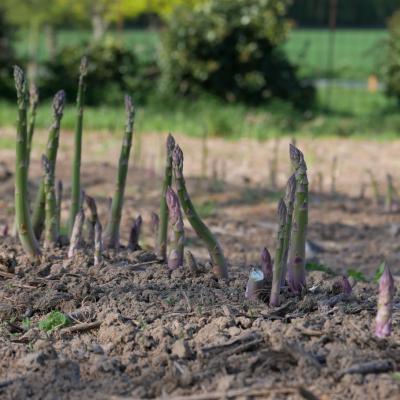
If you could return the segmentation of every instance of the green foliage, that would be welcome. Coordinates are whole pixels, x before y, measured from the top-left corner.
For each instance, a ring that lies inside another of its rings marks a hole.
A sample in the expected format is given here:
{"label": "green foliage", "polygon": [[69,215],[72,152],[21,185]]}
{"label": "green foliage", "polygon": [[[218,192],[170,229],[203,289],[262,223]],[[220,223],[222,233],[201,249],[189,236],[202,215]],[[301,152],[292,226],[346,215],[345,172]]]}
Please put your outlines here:
{"label": "green foliage", "polygon": [[387,94],[396,98],[400,105],[400,9],[390,18],[388,26],[390,35],[387,48],[387,56],[384,61],[383,68],[384,82],[385,80]]}
{"label": "green foliage", "polygon": [[314,91],[312,87],[302,83],[296,76],[296,68],[287,60],[286,56],[279,46],[285,39],[289,28],[285,15],[288,0],[261,0],[257,2],[250,0],[212,0],[193,9],[184,6],[177,8],[170,18],[167,30],[163,36],[160,66],[162,70],[161,89],[167,93],[195,94],[202,91],[210,93],[229,101],[242,101],[252,104],[259,104],[276,97],[290,101],[299,108],[306,109],[311,105],[314,97]]}
{"label": "green foliage", "polygon": [[349,278],[353,278],[354,280],[363,282],[367,282],[367,279],[363,273],[354,269],[348,269],[347,272],[347,274]]}
{"label": "green foliage", "polygon": [[324,272],[330,275],[336,275],[334,271],[328,267],[324,265],[316,263],[306,263],[305,268],[308,271],[317,271]]}
{"label": "green foliage", "polygon": [[384,271],[385,267],[385,262],[381,263],[375,273],[374,278],[373,276],[373,281],[374,283],[378,283]]}
{"label": "green foliage", "polygon": [[124,93],[132,93],[136,101],[143,102],[147,95],[155,85],[154,80],[158,74],[158,68],[152,63],[141,64],[133,51],[128,50],[113,40],[93,43],[88,46],[82,46],[65,47],[58,52],[53,61],[48,61],[44,66],[44,71],[41,76],[39,85],[42,97],[51,97],[58,89],[64,89],[70,102],[76,97],[78,70],[82,55],[88,56],[89,62],[85,103],[89,105],[110,104],[121,104]]}
{"label": "green foliage", "polygon": [[0,7],[0,92],[2,97],[15,98],[15,90],[11,76],[11,66],[16,63],[15,59],[14,50],[12,46],[13,30],[7,22],[5,18],[5,13]]}
{"label": "green foliage", "polygon": [[53,331],[66,326],[70,324],[70,319],[64,314],[59,311],[53,310],[46,317],[40,321],[38,325],[41,330],[51,333]]}

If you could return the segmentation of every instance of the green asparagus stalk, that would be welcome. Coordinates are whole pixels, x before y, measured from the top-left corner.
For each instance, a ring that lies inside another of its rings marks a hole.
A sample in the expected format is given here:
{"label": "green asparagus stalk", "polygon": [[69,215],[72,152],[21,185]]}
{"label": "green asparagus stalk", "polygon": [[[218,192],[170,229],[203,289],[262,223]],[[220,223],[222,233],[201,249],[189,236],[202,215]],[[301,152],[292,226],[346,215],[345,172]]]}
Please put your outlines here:
{"label": "green asparagus stalk", "polygon": [[275,255],[273,271],[273,277],[271,293],[270,298],[270,305],[275,307],[280,305],[280,290],[281,286],[284,255],[285,228],[287,215],[287,208],[283,199],[281,199],[278,206],[278,222],[277,245]]}
{"label": "green asparagus stalk", "polygon": [[111,209],[111,217],[106,227],[103,237],[103,243],[106,248],[119,248],[119,230],[122,212],[125,188],[128,169],[129,157],[131,148],[134,122],[134,107],[130,96],[126,95],[125,98],[126,122],[125,131],[120,155],[116,188],[112,202]]}
{"label": "green asparagus stalk", "polygon": [[95,266],[99,266],[102,262],[102,254],[103,250],[102,239],[102,226],[99,219],[97,219],[96,222],[95,226],[94,249],[95,247],[94,254],[94,264]]}
{"label": "green asparagus stalk", "polygon": [[172,135],[170,133],[167,138],[166,145],[166,162],[165,169],[164,178],[160,203],[160,207],[159,216],[160,220],[158,236],[156,251],[159,258],[166,260],[167,245],[168,229],[168,209],[166,201],[166,197],[167,189],[171,185],[172,181],[172,153],[174,149],[175,145],[175,141]]}
{"label": "green asparagus stalk", "polygon": [[373,192],[374,198],[376,205],[379,205],[380,203],[380,197],[379,186],[377,181],[372,171],[371,170],[367,170],[367,173],[370,179],[371,187]]}
{"label": "green asparagus stalk", "polygon": [[95,201],[93,197],[86,195],[85,194],[85,198],[86,204],[89,210],[89,215],[86,219],[87,234],[87,238],[89,246],[93,246],[95,242],[95,227],[98,220],[97,206]]}
{"label": "green asparagus stalk", "polygon": [[85,82],[88,69],[88,62],[86,57],[82,57],[80,64],[77,98],[77,122],[75,135],[74,154],[74,158],[72,172],[71,197],[71,203],[69,219],[69,235],[71,235],[76,216],[79,210],[80,198],[81,193],[80,174],[81,162],[82,140],[84,105],[84,97],[86,85]]}
{"label": "green asparagus stalk", "polygon": [[199,237],[205,244],[208,250],[213,266],[213,271],[218,278],[227,279],[228,275],[227,263],[221,247],[217,240],[200,218],[195,209],[187,191],[185,181],[183,174],[183,153],[179,146],[176,144],[173,154],[173,170],[179,199],[183,210],[189,222]]}
{"label": "green asparagus stalk", "polygon": [[377,311],[375,330],[375,335],[380,338],[382,338],[390,336],[392,331],[392,324],[393,302],[394,292],[395,290],[393,277],[390,270],[389,266],[385,265],[384,271],[380,279],[379,284],[378,304]]}
{"label": "green asparagus stalk", "polygon": [[29,173],[30,157],[31,155],[32,141],[34,133],[36,120],[37,108],[39,100],[39,96],[38,91],[36,86],[33,82],[30,86],[29,94],[30,118],[28,128],[27,161],[27,169]]}
{"label": "green asparagus stalk", "polygon": [[293,215],[295,198],[296,184],[296,179],[294,173],[289,179],[286,186],[285,201],[287,212],[284,234],[283,256],[282,261],[282,276],[281,285],[284,285],[286,277],[287,272],[288,254],[289,254],[290,240],[292,228]]}
{"label": "green asparagus stalk", "polygon": [[166,200],[169,212],[170,224],[172,226],[173,236],[173,242],[171,250],[168,259],[168,269],[173,270],[183,266],[184,254],[184,243],[185,239],[183,219],[182,216],[181,209],[178,197],[172,188],[168,186],[166,196]]}
{"label": "green asparagus stalk", "polygon": [[41,255],[41,250],[33,231],[29,211],[27,183],[27,92],[27,85],[24,73],[18,66],[14,66],[14,76],[17,95],[18,116],[17,127],[16,154],[15,185],[15,201],[16,223],[17,230],[23,249],[30,258],[34,259]]}
{"label": "green asparagus stalk", "polygon": [[132,251],[142,250],[139,244],[139,241],[142,223],[143,221],[141,215],[139,215],[135,220],[133,224],[130,232],[128,244],[128,248]]}
{"label": "green asparagus stalk", "polygon": [[45,247],[50,248],[57,244],[59,236],[59,228],[57,224],[57,208],[55,192],[54,181],[53,169],[47,157],[43,154],[42,158],[43,178],[44,182],[45,202]]}
{"label": "green asparagus stalk", "polygon": [[299,149],[291,145],[290,148],[290,156],[293,167],[295,171],[296,184],[295,199],[291,237],[290,241],[288,277],[289,282],[289,286],[293,293],[299,294],[306,285],[305,278],[305,252],[308,218],[308,187],[307,168],[303,154]]}
{"label": "green asparagus stalk", "polygon": [[56,194],[57,215],[57,225],[60,231],[61,227],[61,214],[62,206],[63,188],[63,184],[61,180],[59,180],[56,187],[56,191],[55,196]]}
{"label": "green asparagus stalk", "polygon": [[81,246],[82,242],[82,231],[85,218],[85,216],[83,208],[81,208],[76,216],[70,241],[70,245],[68,253],[68,258],[71,258],[75,256]]}
{"label": "green asparagus stalk", "polygon": [[[59,140],[61,119],[62,119],[65,102],[65,92],[61,89],[54,97],[52,106],[53,108],[53,123],[49,132],[46,150],[46,156],[49,161],[52,175],[55,176],[55,172]],[[36,197],[32,218],[32,222],[35,235],[39,240],[44,227],[45,211],[45,201],[44,180],[41,179]]]}

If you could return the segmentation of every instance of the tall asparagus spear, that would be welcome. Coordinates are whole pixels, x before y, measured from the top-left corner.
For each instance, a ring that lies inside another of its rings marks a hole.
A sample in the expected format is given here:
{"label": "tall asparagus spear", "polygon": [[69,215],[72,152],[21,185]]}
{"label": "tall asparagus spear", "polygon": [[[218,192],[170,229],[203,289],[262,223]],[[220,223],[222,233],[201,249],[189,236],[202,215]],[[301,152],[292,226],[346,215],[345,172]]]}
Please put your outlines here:
{"label": "tall asparagus spear", "polygon": [[126,122],[125,131],[120,155],[116,188],[111,206],[111,217],[107,225],[103,237],[103,241],[106,248],[119,248],[119,230],[123,205],[125,188],[128,169],[129,157],[131,148],[134,122],[134,107],[130,96],[126,95],[125,98]]}
{"label": "tall asparagus spear", "polygon": [[55,193],[53,169],[47,157],[44,154],[42,157],[42,165],[44,176],[45,207],[45,247],[49,248],[53,246],[57,243],[59,235],[59,228],[57,224],[57,207]]}
{"label": "tall asparagus spear", "polygon": [[185,181],[183,174],[183,153],[179,146],[176,144],[173,154],[173,170],[179,199],[183,210],[189,222],[201,240],[202,239],[206,246],[210,255],[213,266],[214,273],[218,278],[227,279],[228,277],[227,263],[221,247],[217,240],[200,218],[195,209],[187,191]]}
{"label": "tall asparagus spear", "polygon": [[175,145],[175,141],[172,135],[170,133],[167,138],[166,145],[166,161],[164,178],[161,197],[160,203],[160,207],[159,216],[160,220],[158,236],[156,251],[158,256],[159,257],[164,260],[166,259],[168,228],[168,209],[166,201],[166,197],[167,189],[171,185],[172,181],[172,153],[174,149]]}
{"label": "tall asparagus spear", "polygon": [[61,228],[61,214],[62,206],[63,188],[63,184],[61,180],[59,180],[56,187],[56,191],[55,196],[56,196],[57,214],[57,225],[60,230]]}
{"label": "tall asparagus spear", "polygon": [[380,203],[380,197],[379,186],[377,181],[373,173],[369,168],[367,171],[366,171],[370,179],[372,189],[376,205],[379,205]]}
{"label": "tall asparagus spear", "polygon": [[387,184],[387,188],[385,200],[385,211],[388,212],[392,212],[393,210],[395,191],[395,190],[393,182],[393,178],[391,174],[387,174],[386,176]]}
{"label": "tall asparagus spear", "polygon": [[75,136],[74,158],[72,172],[71,197],[71,203],[69,219],[69,235],[71,235],[76,216],[79,210],[81,189],[80,180],[81,157],[82,139],[83,122],[84,104],[84,97],[86,85],[85,84],[85,79],[87,75],[88,67],[88,62],[86,57],[82,57],[80,64],[77,98],[77,122]]}
{"label": "tall asparagus spear", "polygon": [[286,222],[284,232],[283,258],[282,259],[282,277],[281,284],[283,285],[285,282],[287,270],[288,254],[289,254],[290,238],[292,229],[292,225],[294,206],[296,186],[296,179],[294,173],[289,179],[286,186],[285,201],[286,206],[287,210]]}
{"label": "tall asparagus spear", "polygon": [[308,187],[307,168],[302,151],[291,145],[290,146],[290,158],[295,171],[296,186],[292,228],[290,243],[289,258],[289,286],[292,291],[297,294],[301,293],[302,289],[306,285],[305,278],[305,250],[308,219]]}
{"label": "tall asparagus spear", "polygon": [[378,309],[376,318],[375,335],[380,338],[387,337],[391,335],[392,327],[392,314],[394,291],[394,281],[389,266],[385,265],[384,271],[380,279],[379,284],[378,305]]}
{"label": "tall asparagus spear", "polygon": [[[50,128],[46,150],[46,156],[49,161],[52,175],[55,176],[55,172],[60,132],[60,125],[63,114],[65,102],[65,92],[61,89],[54,97],[52,106],[53,108],[53,123]],[[44,227],[45,209],[45,201],[44,180],[41,179],[36,197],[32,218],[33,228],[36,236],[39,240]]]}
{"label": "tall asparagus spear", "polygon": [[273,273],[273,277],[271,293],[270,298],[270,306],[280,306],[280,289],[281,287],[284,252],[285,229],[287,213],[287,209],[285,203],[283,199],[281,199],[278,206],[278,224],[277,245],[275,255]]}
{"label": "tall asparagus spear", "polygon": [[166,194],[166,200],[169,212],[169,216],[173,232],[173,244],[168,259],[168,268],[172,270],[183,266],[184,256],[184,244],[185,238],[184,231],[184,227],[180,204],[178,197],[172,188],[168,186]]}
{"label": "tall asparagus spear", "polygon": [[332,161],[331,172],[331,193],[332,195],[336,194],[336,180],[338,168],[338,160],[337,156],[335,156]]}
{"label": "tall asparagus spear", "polygon": [[14,65],[14,77],[17,96],[18,115],[17,128],[16,153],[15,188],[15,201],[16,223],[17,231],[23,248],[29,257],[36,258],[42,253],[33,231],[29,211],[27,184],[27,93],[27,85],[24,73],[20,67]]}
{"label": "tall asparagus spear", "polygon": [[151,229],[153,234],[155,247],[154,248],[156,249],[158,241],[159,223],[159,217],[157,213],[153,212],[151,214]]}
{"label": "tall asparagus spear", "polygon": [[32,142],[35,126],[37,110],[39,99],[38,89],[33,82],[30,86],[29,93],[30,116],[28,128],[27,149],[27,169],[29,173],[30,158],[32,145]]}

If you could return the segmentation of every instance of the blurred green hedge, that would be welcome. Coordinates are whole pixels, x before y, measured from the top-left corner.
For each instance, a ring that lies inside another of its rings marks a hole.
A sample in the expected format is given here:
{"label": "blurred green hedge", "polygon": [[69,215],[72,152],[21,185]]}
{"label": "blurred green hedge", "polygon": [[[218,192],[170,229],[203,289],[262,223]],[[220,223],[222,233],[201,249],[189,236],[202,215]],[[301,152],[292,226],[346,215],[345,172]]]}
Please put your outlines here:
{"label": "blurred green hedge", "polygon": [[135,101],[143,103],[156,86],[155,81],[158,76],[158,69],[155,63],[144,64],[139,61],[134,52],[123,47],[112,40],[105,41],[84,46],[64,47],[56,54],[53,61],[46,62],[40,69],[39,76],[39,86],[41,97],[43,98],[52,96],[58,89],[65,89],[69,103],[75,99],[77,87],[78,72],[81,56],[86,55],[89,61],[87,81],[87,88],[85,96],[85,103],[90,105],[109,104],[120,104],[124,92],[132,95]]}
{"label": "blurred green hedge", "polygon": [[173,13],[166,29],[163,33],[160,67],[162,71],[161,88],[164,93],[179,93],[183,95],[195,95],[203,91],[217,96],[229,101],[241,101],[256,105],[275,97],[287,100],[302,110],[310,107],[314,100],[315,92],[313,87],[302,82],[297,76],[295,66],[290,63],[279,46],[285,39],[289,26],[285,16],[289,0],[260,0],[256,2],[252,0],[212,0],[193,9],[185,6],[179,8]]}

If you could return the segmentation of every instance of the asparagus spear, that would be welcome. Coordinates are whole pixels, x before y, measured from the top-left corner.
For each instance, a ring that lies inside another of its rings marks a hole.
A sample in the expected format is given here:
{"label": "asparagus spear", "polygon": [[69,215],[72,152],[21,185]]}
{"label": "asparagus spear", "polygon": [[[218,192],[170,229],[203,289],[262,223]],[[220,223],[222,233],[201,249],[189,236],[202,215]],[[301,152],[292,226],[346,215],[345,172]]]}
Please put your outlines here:
{"label": "asparagus spear", "polygon": [[214,273],[218,278],[227,279],[228,277],[227,263],[220,245],[209,229],[200,218],[195,209],[187,191],[185,181],[183,174],[183,153],[179,146],[176,144],[173,154],[173,169],[178,195],[181,205],[188,220],[191,225],[200,239],[202,239],[206,246],[210,255],[213,266]]}
{"label": "asparagus spear", "polygon": [[85,218],[85,216],[83,208],[81,208],[76,216],[75,221],[72,232],[70,241],[70,245],[68,253],[68,258],[71,258],[75,256],[81,245],[82,241],[82,230]]}
{"label": "asparagus spear", "polygon": [[91,246],[93,246],[95,242],[95,227],[98,220],[97,206],[95,201],[93,197],[86,195],[85,198],[86,204],[90,212],[88,217],[86,220],[87,233],[88,243]]}
{"label": "asparagus spear", "polygon": [[392,327],[392,314],[394,291],[394,282],[389,266],[385,265],[384,271],[380,279],[379,283],[378,306],[375,329],[375,336],[382,338],[387,337],[391,335]]}
{"label": "asparagus spear", "polygon": [[286,277],[287,269],[288,256],[290,244],[290,239],[292,228],[293,215],[295,198],[296,184],[296,178],[294,174],[289,178],[286,186],[285,201],[287,212],[284,234],[283,256],[282,261],[282,276],[281,285],[284,285]]}
{"label": "asparagus spear", "polygon": [[141,249],[140,245],[139,244],[139,240],[142,223],[142,218],[140,214],[135,220],[132,226],[130,233],[128,244],[128,248],[132,251],[136,251]]}
{"label": "asparagus spear", "polygon": [[290,146],[290,158],[295,171],[296,186],[292,228],[289,253],[289,287],[294,293],[299,294],[305,286],[305,250],[308,219],[308,187],[307,168],[302,151],[291,145]]}
{"label": "asparagus spear", "polygon": [[394,200],[395,190],[393,182],[393,178],[390,173],[386,175],[387,185],[387,189],[385,201],[385,208],[386,212],[392,212],[393,210]]}
{"label": "asparagus spear", "polygon": [[125,188],[128,169],[129,157],[131,148],[135,113],[134,112],[134,107],[130,96],[126,95],[125,98],[126,123],[124,136],[120,155],[116,189],[112,200],[110,216],[111,217],[106,227],[103,237],[103,242],[106,248],[119,248],[119,231],[123,205]]}
{"label": "asparagus spear", "polygon": [[37,109],[39,98],[38,90],[35,84],[33,82],[30,86],[29,93],[30,117],[28,129],[27,146],[27,169],[29,173],[30,158],[31,154],[32,142],[35,126]]}
{"label": "asparagus spear", "polygon": [[284,254],[285,228],[286,223],[287,209],[285,203],[283,199],[281,199],[278,206],[278,224],[277,245],[274,262],[272,288],[270,298],[270,306],[280,306],[280,291],[282,278],[282,274]]}
{"label": "asparagus spear", "polygon": [[245,296],[247,299],[255,301],[259,298],[261,293],[263,292],[265,283],[265,278],[264,274],[262,270],[256,267],[253,267],[250,272],[248,281],[246,287]]}
{"label": "asparagus spear", "polygon": [[156,250],[158,257],[164,260],[166,259],[167,244],[168,228],[168,208],[166,202],[166,198],[167,188],[171,186],[172,180],[172,153],[174,149],[175,145],[175,141],[172,135],[170,133],[167,138],[166,145],[166,162],[165,169],[164,178],[161,197],[160,204],[160,209],[159,214],[160,220],[158,236]]}
{"label": "asparagus spear", "polygon": [[57,225],[60,230],[61,228],[61,212],[62,206],[63,188],[63,184],[61,180],[59,180],[56,187],[56,191],[55,196],[56,196],[57,214]]}
{"label": "asparagus spear", "polygon": [[14,65],[14,77],[17,96],[18,115],[17,128],[16,153],[15,191],[16,228],[23,248],[29,257],[36,258],[42,253],[33,231],[29,212],[27,182],[27,92],[27,85],[24,73],[20,67]]}
{"label": "asparagus spear", "polygon": [[[50,128],[46,150],[46,156],[49,161],[52,175],[55,176],[55,172],[58,148],[60,131],[60,125],[63,113],[65,102],[65,93],[62,89],[54,96],[52,105],[53,109],[53,123]],[[36,197],[32,219],[33,228],[36,236],[39,239],[42,233],[44,227],[45,209],[45,201],[44,180],[41,179]]]}
{"label": "asparagus spear", "polygon": [[57,208],[55,192],[54,181],[53,169],[47,157],[44,154],[42,157],[42,165],[44,177],[45,208],[45,247],[48,248],[52,247],[58,242],[59,234],[59,228],[57,224]]}
{"label": "asparagus spear", "polygon": [[367,171],[366,171],[370,179],[371,185],[373,192],[374,198],[376,205],[379,205],[380,203],[380,197],[379,186],[377,181],[372,171],[368,169]]}
{"label": "asparagus spear", "polygon": [[184,252],[184,257],[186,266],[188,267],[190,271],[193,276],[197,276],[199,272],[198,267],[197,261],[196,260],[192,253],[187,249],[185,249]]}
{"label": "asparagus spear", "polygon": [[172,227],[174,237],[172,247],[168,259],[168,268],[172,270],[183,266],[184,250],[184,244],[185,238],[184,231],[184,227],[182,215],[179,201],[178,197],[172,188],[168,186],[166,194],[166,200],[169,212],[170,223]]}
{"label": "asparagus spear", "polygon": [[266,247],[264,247],[261,253],[261,269],[264,275],[265,282],[266,281],[271,281],[272,279],[273,272],[271,255]]}
{"label": "asparagus spear", "polygon": [[97,219],[95,225],[94,234],[95,232],[94,241],[95,245],[94,258],[94,265],[97,266],[101,264],[102,260],[103,245],[102,244],[102,226],[99,220],[100,219]]}
{"label": "asparagus spear", "polygon": [[69,234],[70,236],[75,222],[75,218],[79,210],[80,198],[81,192],[80,177],[81,159],[82,139],[84,104],[84,96],[86,87],[85,83],[85,79],[87,75],[88,67],[88,61],[86,57],[82,57],[80,64],[77,98],[77,122],[75,135],[74,154],[74,158],[72,172],[71,197],[71,203],[69,219]]}

